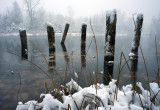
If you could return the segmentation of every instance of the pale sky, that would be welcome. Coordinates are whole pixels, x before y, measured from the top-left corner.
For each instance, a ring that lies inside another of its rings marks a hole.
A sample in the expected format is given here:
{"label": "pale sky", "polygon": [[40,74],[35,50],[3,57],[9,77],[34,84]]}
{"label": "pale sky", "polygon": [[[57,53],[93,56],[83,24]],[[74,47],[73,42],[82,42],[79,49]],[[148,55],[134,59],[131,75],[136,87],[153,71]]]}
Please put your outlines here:
{"label": "pale sky", "polygon": [[[92,16],[92,15],[102,11],[104,11],[112,9],[119,9],[122,11],[126,12],[127,15],[130,16],[134,13],[143,13],[144,15],[147,19],[151,19],[154,17],[159,17],[160,15],[160,0],[41,0],[41,5],[38,7],[42,7],[48,11],[53,12],[57,14],[62,14],[66,16],[68,16],[68,7],[71,7],[72,12],[74,12],[74,17],[79,17]],[[8,10],[12,5],[12,4],[15,0],[5,0],[0,0],[0,13],[4,12],[7,8],[8,6]],[[16,0],[17,1],[19,2],[20,6],[23,6],[22,1],[24,0]],[[34,1],[36,0],[32,0]]]}

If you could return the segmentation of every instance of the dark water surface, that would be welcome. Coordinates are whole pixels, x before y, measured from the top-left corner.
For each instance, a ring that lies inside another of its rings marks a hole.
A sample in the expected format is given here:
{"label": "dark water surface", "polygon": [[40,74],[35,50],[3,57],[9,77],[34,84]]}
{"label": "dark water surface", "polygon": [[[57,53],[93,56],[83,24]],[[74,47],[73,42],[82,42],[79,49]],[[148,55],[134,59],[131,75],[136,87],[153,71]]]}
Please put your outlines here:
{"label": "dark water surface", "polygon": [[[96,61],[97,63],[96,54],[96,50],[95,45],[93,40],[89,49],[89,45],[93,36],[87,35],[85,52],[83,49],[81,54],[80,40],[81,41],[79,34],[69,34],[66,40],[65,45],[60,45],[61,36],[56,34],[56,53],[50,53],[49,51],[47,35],[32,35],[28,34],[28,61],[21,58],[21,44],[19,34],[15,34],[11,35],[0,35],[0,110],[12,110],[16,108],[17,102],[17,98],[24,103],[29,100],[38,100],[41,93],[44,93],[44,82],[47,82],[49,88],[51,80],[50,79],[51,77],[56,78],[58,84],[64,84],[72,78],[77,81],[79,85],[83,87],[88,86],[94,83],[94,76],[93,72],[96,71]],[[154,36],[150,35],[142,35],[141,40],[141,44],[147,67],[149,75],[150,81],[154,81],[156,77],[157,67],[156,57],[155,40]],[[118,67],[120,60],[120,55],[123,51],[127,59],[130,52],[133,35],[117,35],[116,38],[115,50],[114,65],[113,73],[112,78],[117,79]],[[96,35],[97,42],[98,48],[98,65],[99,73],[103,72],[105,39],[104,35]],[[147,81],[146,72],[141,53],[139,48],[137,69],[136,77],[136,81],[141,81],[145,87],[146,84],[145,81]],[[126,65],[122,70],[120,77],[120,86],[130,83],[131,76]],[[99,83],[103,83],[104,81],[103,75],[99,75]],[[50,66],[46,64],[46,60],[50,62]],[[51,76],[49,78],[43,71],[44,71]],[[77,74],[78,78],[75,77],[74,70]],[[160,45],[156,45],[158,46],[158,52],[160,49]],[[124,57],[121,63],[124,64]],[[86,54],[86,60],[83,55]],[[66,73],[69,75],[65,78]],[[131,66],[130,61],[128,66]],[[21,79],[21,85],[19,84]],[[56,56],[53,58],[54,54]],[[160,56],[157,57],[160,59]]]}

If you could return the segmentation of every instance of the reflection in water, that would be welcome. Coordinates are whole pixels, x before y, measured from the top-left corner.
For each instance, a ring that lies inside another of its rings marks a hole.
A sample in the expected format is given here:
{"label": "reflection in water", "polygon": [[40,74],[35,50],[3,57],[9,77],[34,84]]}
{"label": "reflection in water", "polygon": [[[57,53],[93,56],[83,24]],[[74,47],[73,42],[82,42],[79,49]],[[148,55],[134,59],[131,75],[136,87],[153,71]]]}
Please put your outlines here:
{"label": "reflection in water", "polygon": [[56,61],[55,50],[55,46],[53,50],[52,51],[49,47],[49,68],[50,70],[54,70],[56,65]]}
{"label": "reflection in water", "polygon": [[66,83],[66,82],[68,74],[67,75],[68,71],[68,67],[70,66],[69,63],[69,58],[66,47],[64,43],[61,43],[61,45],[63,53],[65,59],[66,65],[66,69],[64,81],[64,86]]}
{"label": "reflection in water", "polygon": [[69,58],[65,44],[61,44],[62,49],[66,63],[67,66],[69,63]]}
{"label": "reflection in water", "polygon": [[81,43],[81,66],[84,67],[86,66],[86,43],[84,42],[85,43]]}

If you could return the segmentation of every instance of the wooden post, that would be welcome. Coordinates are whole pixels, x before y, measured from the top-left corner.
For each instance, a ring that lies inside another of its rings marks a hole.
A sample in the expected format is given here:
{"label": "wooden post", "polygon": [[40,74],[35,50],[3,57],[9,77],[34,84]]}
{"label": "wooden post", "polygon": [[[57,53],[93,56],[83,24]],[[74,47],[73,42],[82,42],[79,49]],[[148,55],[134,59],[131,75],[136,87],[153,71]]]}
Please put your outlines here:
{"label": "wooden post", "polygon": [[87,26],[84,22],[82,25],[81,34],[81,66],[84,67],[86,66],[86,34]]}
{"label": "wooden post", "polygon": [[109,43],[112,45],[116,44],[115,43],[116,28],[117,17],[117,13],[116,10],[113,10],[111,13],[107,14],[106,15],[106,29],[105,42],[109,41],[108,40],[108,37],[110,37],[110,39]]}
{"label": "wooden post", "polygon": [[86,39],[86,34],[87,26],[84,22],[82,25],[81,34],[81,43],[85,43]]}
{"label": "wooden post", "polygon": [[51,23],[47,23],[47,30],[48,36],[49,50],[49,68],[50,70],[54,70],[56,64],[55,57],[56,57],[55,54],[55,33],[53,27]]}
{"label": "wooden post", "polygon": [[67,34],[67,33],[70,25],[67,21],[65,27],[63,34],[61,42],[62,45],[65,41]]}
{"label": "wooden post", "polygon": [[112,74],[113,75],[114,59],[115,44],[116,28],[117,15],[116,10],[113,10],[112,12],[106,15],[106,28],[105,41],[104,56],[104,81],[103,83],[107,85],[108,85],[111,79]]}
{"label": "wooden post", "polygon": [[22,29],[19,30],[19,31],[21,42],[21,50],[22,54],[21,52],[23,58],[27,59],[28,57],[28,52],[27,39],[26,30]]}
{"label": "wooden post", "polygon": [[131,52],[135,54],[137,54],[139,45],[140,43],[141,32],[143,23],[143,14],[139,14],[138,13],[136,22],[135,27],[135,36],[133,40]]}
{"label": "wooden post", "polygon": [[49,22],[47,25],[47,28],[48,37],[49,47],[49,51],[55,51],[55,33],[53,27]]}
{"label": "wooden post", "polygon": [[131,81],[133,86],[133,90],[135,90],[136,84],[136,74],[137,70],[138,58],[138,50],[140,43],[141,32],[143,23],[143,14],[139,14],[138,13],[136,22],[135,27],[135,36],[132,43],[131,54],[130,52],[129,57],[131,61],[131,77],[132,75],[131,79],[132,77]]}

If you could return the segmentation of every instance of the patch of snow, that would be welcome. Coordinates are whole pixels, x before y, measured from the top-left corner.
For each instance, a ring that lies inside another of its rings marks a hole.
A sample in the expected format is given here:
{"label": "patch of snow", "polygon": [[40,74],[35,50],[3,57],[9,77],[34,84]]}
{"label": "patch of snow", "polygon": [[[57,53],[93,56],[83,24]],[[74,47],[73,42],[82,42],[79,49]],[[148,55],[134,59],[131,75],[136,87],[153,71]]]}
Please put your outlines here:
{"label": "patch of snow", "polygon": [[113,64],[115,62],[113,61],[108,61],[109,64]]}
{"label": "patch of snow", "polygon": [[78,77],[78,76],[76,72],[74,70],[74,74],[77,79]]}
{"label": "patch of snow", "polygon": [[129,55],[129,57],[134,57],[136,55],[134,53],[130,52]]}
{"label": "patch of snow", "polygon": [[46,24],[47,26],[52,27],[53,27],[52,23],[51,23],[47,21]]}
{"label": "patch of snow", "polygon": [[144,14],[141,13],[137,14],[137,19],[143,19],[143,15]]}
{"label": "patch of snow", "polygon": [[[16,110],[34,110],[42,108],[40,109],[44,110],[59,110],[68,109],[68,106],[69,104],[72,110],[77,110],[77,108],[83,110],[91,110],[89,109],[98,110],[95,107],[96,104],[99,110],[130,110],[128,109],[135,110],[143,110],[143,108],[141,104],[142,103],[145,109],[159,110],[159,105],[160,93],[157,92],[159,92],[160,90],[160,89],[156,83],[150,83],[150,85],[151,89],[155,92],[154,93],[153,95],[151,91],[151,95],[150,97],[150,92],[146,90],[143,88],[141,83],[137,83],[137,85],[140,89],[142,92],[141,94],[137,93],[132,89],[132,85],[130,84],[122,87],[122,89],[121,91],[118,87],[117,97],[117,101],[115,98],[116,92],[117,87],[116,84],[117,81],[113,79],[112,80],[107,86],[103,84],[97,84],[97,95],[96,93],[96,89],[95,85],[91,85],[90,87],[86,87],[82,89],[72,78],[71,81],[66,85],[70,85],[69,86],[73,84],[76,88],[78,85],[79,89],[78,92],[74,93],[72,96],[70,95],[67,96],[63,94],[62,99],[63,97],[63,102],[61,102],[53,97],[51,94],[45,94],[45,96],[42,102],[40,103],[39,103],[36,101],[28,101],[28,102],[24,104],[21,102],[18,103]],[[156,96],[155,103],[153,103],[152,104],[151,99],[156,93],[158,93],[157,95]],[[134,92],[134,101],[133,103],[129,103],[133,100],[132,95]],[[140,99],[141,97],[141,101]]]}
{"label": "patch of snow", "polygon": [[66,21],[66,24],[70,24],[70,22],[68,21]]}
{"label": "patch of snow", "polygon": [[114,22],[114,18],[117,13],[116,9],[115,9],[111,11],[107,11],[106,17],[109,18],[110,16],[110,24]]}
{"label": "patch of snow", "polygon": [[106,51],[105,54],[105,56],[112,56],[114,55],[110,52]]}
{"label": "patch of snow", "polygon": [[23,28],[19,28],[19,32],[25,31],[27,29]]}
{"label": "patch of snow", "polygon": [[66,84],[67,88],[71,89],[68,91],[80,91],[82,89],[72,78],[71,81]]}

